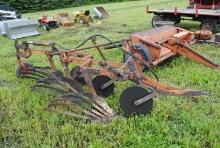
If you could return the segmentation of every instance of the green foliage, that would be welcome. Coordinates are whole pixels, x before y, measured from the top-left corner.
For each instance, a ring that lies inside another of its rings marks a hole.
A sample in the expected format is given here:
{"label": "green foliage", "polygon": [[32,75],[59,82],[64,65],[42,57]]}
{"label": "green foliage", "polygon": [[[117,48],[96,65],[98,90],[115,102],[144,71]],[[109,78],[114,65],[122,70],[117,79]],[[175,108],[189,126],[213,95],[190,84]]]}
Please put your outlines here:
{"label": "green foliage", "polygon": [[3,3],[9,4],[16,9],[21,12],[33,12],[47,10],[51,10],[61,8],[77,6],[88,4],[101,3],[115,2],[126,1],[132,1],[130,0],[0,0],[0,4],[5,4]]}

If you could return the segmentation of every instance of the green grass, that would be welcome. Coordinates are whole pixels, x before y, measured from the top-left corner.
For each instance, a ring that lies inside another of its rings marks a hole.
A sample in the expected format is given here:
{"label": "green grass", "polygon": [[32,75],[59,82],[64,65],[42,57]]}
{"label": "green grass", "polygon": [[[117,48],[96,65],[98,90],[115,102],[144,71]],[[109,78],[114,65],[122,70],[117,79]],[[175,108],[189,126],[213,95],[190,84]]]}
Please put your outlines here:
{"label": "green grass", "polygon": [[[12,41],[4,37],[0,37],[0,131],[0,147],[132,147],[199,147],[220,147],[220,90],[220,72],[203,66],[180,56],[161,66],[154,68],[159,77],[161,82],[181,87],[203,90],[212,93],[212,96],[195,98],[179,97],[160,97],[160,99],[155,99],[154,109],[152,113],[145,117],[137,117],[128,119],[121,117],[109,123],[86,123],[82,121],[77,121],[68,117],[53,113],[44,112],[43,110],[51,99],[50,94],[31,91],[30,86],[34,84],[34,81],[16,78],[15,73],[16,64],[15,51]],[[77,25],[74,29],[66,29],[60,28],[49,32],[41,31],[41,35],[24,39],[22,40],[41,41],[55,41],[63,44],[67,47],[74,47],[81,41],[94,34],[102,34],[114,40],[128,38],[130,33],[150,29],[152,15],[145,15],[145,7],[148,3],[153,8],[171,7],[176,6],[183,7],[187,7],[187,0],[161,0],[157,1],[150,0],[146,1],[141,1],[114,3],[102,5],[110,12],[110,18],[103,21],[102,25],[90,27]],[[205,55],[220,65],[220,49],[212,45],[194,45],[195,50]],[[55,16],[59,12],[67,12],[71,13],[76,10],[93,8],[95,5],[86,6],[43,12],[24,14],[25,17],[37,18],[44,14]],[[118,103],[118,99],[122,90],[130,85],[125,82],[117,82],[115,94],[108,99],[109,104],[120,113]],[[193,30],[197,29],[198,23],[183,21],[180,26]],[[109,52],[112,60],[120,60],[121,54],[116,50]],[[33,58],[32,62],[40,62],[41,65],[46,64],[45,58]]]}

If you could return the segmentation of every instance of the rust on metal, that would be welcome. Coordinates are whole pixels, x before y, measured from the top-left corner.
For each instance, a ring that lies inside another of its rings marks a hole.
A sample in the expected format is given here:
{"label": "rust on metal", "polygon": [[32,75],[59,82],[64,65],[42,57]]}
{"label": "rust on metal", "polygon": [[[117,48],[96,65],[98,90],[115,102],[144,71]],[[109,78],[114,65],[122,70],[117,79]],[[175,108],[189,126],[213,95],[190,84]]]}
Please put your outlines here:
{"label": "rust on metal", "polygon": [[[209,95],[201,91],[189,89],[184,89],[171,86],[161,83],[147,76],[143,73],[143,69],[153,67],[171,57],[179,54],[212,68],[216,68],[220,67],[191,49],[189,46],[194,40],[194,33],[175,27],[165,26],[151,30],[132,34],[130,39],[123,40],[120,44],[113,42],[104,36],[100,35],[93,36],[89,38],[94,45],[89,47],[80,47],[67,50],[58,49],[55,44],[41,44],[30,42],[24,42],[23,44],[15,43],[17,60],[20,68],[18,73],[19,77],[31,76],[35,76],[39,83],[36,88],[40,87],[53,89],[61,93],[48,107],[51,110],[65,106],[72,105],[77,108],[72,109],[76,112],[60,111],[65,115],[69,115],[73,117],[88,120],[93,120],[106,121],[110,120],[116,116],[115,112],[108,106],[104,99],[103,99],[96,94],[101,94],[106,90],[105,96],[111,95],[115,89],[113,89],[115,81],[125,81],[129,80],[136,83],[137,87],[129,88],[133,91],[137,90],[137,95],[139,91],[146,96],[138,96],[137,100],[133,100],[132,96],[127,96],[127,91],[123,91],[123,94],[120,99],[122,100],[120,105],[125,114],[135,113],[139,114],[143,113],[145,114],[150,112],[152,108],[146,110],[142,108],[142,104],[152,107],[152,98],[162,95],[175,96],[194,96]],[[106,46],[113,48],[118,48],[124,52],[124,63],[108,61],[104,55],[103,50]],[[48,60],[49,67],[47,68],[37,67],[26,63],[24,60],[30,58],[35,55],[44,55]],[[84,79],[85,83],[89,90],[85,93],[80,84],[71,76],[71,68],[73,65],[78,67],[77,70],[77,74]],[[84,51],[90,50],[91,49],[96,49],[101,57],[100,61]],[[97,44],[94,38],[101,37],[107,40],[110,43]],[[126,102],[124,97],[129,97],[133,103],[131,106],[131,110],[126,108]],[[48,46],[52,48],[49,50],[39,50],[35,49],[30,45],[37,46]],[[58,69],[54,57],[58,57],[62,68],[61,70]],[[97,82],[92,79],[98,76],[102,79],[102,78],[110,81]]]}
{"label": "rust on metal", "polygon": [[[132,34],[131,37],[131,41],[129,49],[130,49],[132,53],[141,54],[140,57],[144,58],[143,57],[143,53],[138,52],[134,47],[133,49],[133,45],[140,45],[144,48],[140,49],[143,50],[146,54],[146,49],[148,53],[150,56],[151,54],[151,59],[147,61],[148,65],[150,65],[154,66],[173,56],[180,55],[182,55],[188,58],[206,66],[213,68],[219,68],[219,65],[215,64],[208,59],[191,49],[190,45],[194,41],[195,37],[194,38],[194,33],[180,28],[169,26],[162,26],[164,27],[155,28],[149,31],[146,31]],[[201,32],[201,31],[196,33],[197,35],[200,34],[200,38],[210,38],[210,32],[205,31]]]}

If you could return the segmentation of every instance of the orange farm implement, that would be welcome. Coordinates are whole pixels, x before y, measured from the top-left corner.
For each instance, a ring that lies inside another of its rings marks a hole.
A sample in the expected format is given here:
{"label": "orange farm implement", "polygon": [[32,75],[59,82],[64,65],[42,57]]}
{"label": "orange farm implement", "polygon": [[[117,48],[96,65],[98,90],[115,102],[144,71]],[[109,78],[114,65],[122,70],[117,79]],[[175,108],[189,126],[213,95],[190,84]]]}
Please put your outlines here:
{"label": "orange farm implement", "polygon": [[[90,37],[78,46],[72,49],[60,50],[62,49],[66,49],[55,43],[43,44],[44,43],[24,42],[21,44],[15,42],[17,61],[18,63],[17,76],[21,78],[32,78],[37,80],[37,84],[33,86],[33,89],[40,88],[48,88],[54,90],[59,94],[48,106],[48,110],[52,111],[55,110],[63,114],[71,116],[75,118],[79,118],[87,120],[106,121],[118,116],[102,97],[107,97],[114,93],[116,81],[126,81],[128,80],[134,82],[134,86],[129,87],[122,91],[119,101],[119,105],[124,115],[128,116],[136,114],[137,115],[150,113],[153,108],[153,98],[165,95],[170,96],[196,96],[207,95],[209,94],[197,90],[177,88],[159,82],[157,77],[151,69],[152,65],[156,65],[169,57],[180,54],[195,60],[207,66],[215,68],[217,66],[194,51],[189,48],[188,44],[192,37],[192,33],[178,28],[172,27],[163,38],[157,31],[157,35],[152,34],[151,38],[147,38],[146,33],[136,33],[132,35],[130,39],[126,39],[118,42],[114,42],[102,35],[95,35]],[[110,49],[115,48],[122,51],[125,55],[124,59],[124,63],[120,63],[108,61],[102,49]],[[26,59],[28,59],[35,55],[45,56],[48,59],[49,67],[38,67],[24,61]],[[88,49],[96,49],[102,59],[99,60],[88,54]],[[156,76],[156,80],[155,80],[143,74],[143,67],[149,69]],[[62,71],[59,71],[54,61],[57,56],[62,66]],[[95,45],[88,47],[84,47],[82,46],[90,40]],[[98,37],[107,41],[107,43],[97,44]],[[35,49],[33,48],[39,46],[52,48],[45,50]],[[82,87],[82,83],[88,88],[86,92]],[[156,42],[154,39],[155,36],[159,36]],[[76,66],[71,69],[72,65]]]}

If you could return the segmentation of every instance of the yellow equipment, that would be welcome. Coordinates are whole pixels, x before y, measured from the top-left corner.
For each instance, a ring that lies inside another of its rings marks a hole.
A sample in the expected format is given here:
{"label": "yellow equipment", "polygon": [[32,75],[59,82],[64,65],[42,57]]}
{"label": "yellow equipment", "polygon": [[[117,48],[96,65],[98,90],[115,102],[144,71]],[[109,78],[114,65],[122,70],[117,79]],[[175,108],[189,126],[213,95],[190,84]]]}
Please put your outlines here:
{"label": "yellow equipment", "polygon": [[86,24],[93,23],[93,17],[90,16],[90,11],[88,10],[84,11],[75,12],[75,14],[74,19],[75,23]]}

